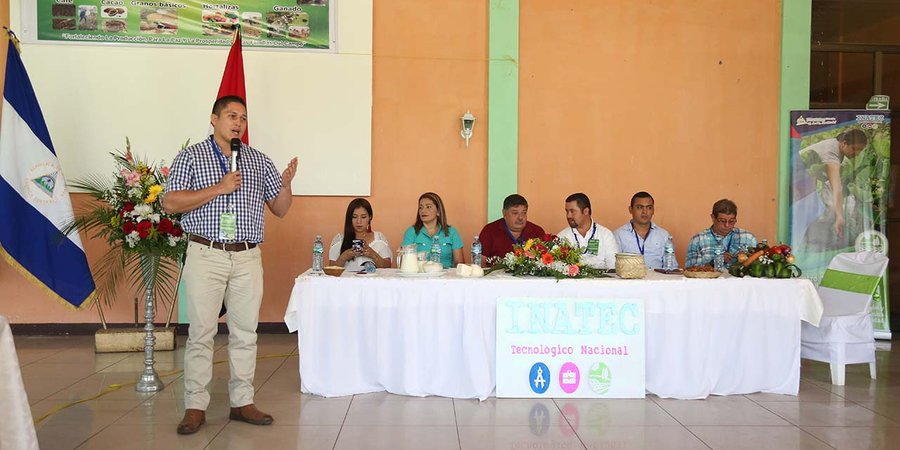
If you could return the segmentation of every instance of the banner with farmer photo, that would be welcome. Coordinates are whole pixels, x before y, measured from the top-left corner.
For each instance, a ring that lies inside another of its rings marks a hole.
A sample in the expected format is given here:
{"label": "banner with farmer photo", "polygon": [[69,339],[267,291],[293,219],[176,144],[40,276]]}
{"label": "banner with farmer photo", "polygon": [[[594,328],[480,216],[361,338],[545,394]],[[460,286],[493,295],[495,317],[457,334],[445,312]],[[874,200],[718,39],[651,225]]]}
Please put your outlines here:
{"label": "banner with farmer photo", "polygon": [[[791,189],[789,242],[797,258],[796,264],[803,270],[804,276],[818,284],[831,259],[838,253],[866,250],[887,252],[887,241],[883,234],[886,227],[890,161],[890,113],[885,111],[849,110],[808,110],[791,112]],[[872,307],[876,337],[890,337],[886,276],[876,292]]]}

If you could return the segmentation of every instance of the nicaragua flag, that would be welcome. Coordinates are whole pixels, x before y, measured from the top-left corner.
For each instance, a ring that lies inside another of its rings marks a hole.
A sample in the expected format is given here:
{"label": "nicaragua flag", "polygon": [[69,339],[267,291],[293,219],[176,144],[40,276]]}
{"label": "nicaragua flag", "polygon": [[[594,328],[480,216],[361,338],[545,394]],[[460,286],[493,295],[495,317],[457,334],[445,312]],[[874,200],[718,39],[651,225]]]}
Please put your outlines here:
{"label": "nicaragua flag", "polygon": [[27,278],[44,288],[48,294],[78,309],[89,304],[95,293],[95,287],[78,233],[65,236],[60,231],[74,216],[65,181],[37,100],[24,66],[10,33],[0,131],[0,252],[10,264]]}

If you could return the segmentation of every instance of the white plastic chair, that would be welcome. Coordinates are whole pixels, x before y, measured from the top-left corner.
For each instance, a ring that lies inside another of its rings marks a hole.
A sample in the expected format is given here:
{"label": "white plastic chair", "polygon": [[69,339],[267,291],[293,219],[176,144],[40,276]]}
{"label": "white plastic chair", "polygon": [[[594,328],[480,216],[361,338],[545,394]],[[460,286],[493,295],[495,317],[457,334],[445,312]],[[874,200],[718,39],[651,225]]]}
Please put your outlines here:
{"label": "white plastic chair", "polygon": [[830,363],[832,384],[841,386],[845,384],[845,368],[846,364],[869,363],[871,379],[876,379],[876,369],[873,325],[870,309],[873,294],[888,265],[888,258],[878,252],[840,253],[832,259],[817,289],[825,310],[818,327],[803,321],[801,332],[801,358]]}

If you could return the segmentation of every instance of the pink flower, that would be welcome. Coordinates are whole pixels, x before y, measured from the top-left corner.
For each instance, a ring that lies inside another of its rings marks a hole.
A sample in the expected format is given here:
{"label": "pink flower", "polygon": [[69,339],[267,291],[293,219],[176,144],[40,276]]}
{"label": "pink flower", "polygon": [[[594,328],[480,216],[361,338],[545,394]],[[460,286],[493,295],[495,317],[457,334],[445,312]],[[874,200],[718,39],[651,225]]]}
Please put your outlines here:
{"label": "pink flower", "polygon": [[573,264],[568,267],[568,276],[572,277],[577,276],[580,271],[580,270],[579,266]]}
{"label": "pink flower", "polygon": [[130,187],[139,186],[141,179],[141,174],[136,171],[132,171],[125,176],[126,181],[126,185]]}
{"label": "pink flower", "polygon": [[164,177],[168,177],[170,173],[170,168],[165,166],[160,169],[160,170],[162,174]]}

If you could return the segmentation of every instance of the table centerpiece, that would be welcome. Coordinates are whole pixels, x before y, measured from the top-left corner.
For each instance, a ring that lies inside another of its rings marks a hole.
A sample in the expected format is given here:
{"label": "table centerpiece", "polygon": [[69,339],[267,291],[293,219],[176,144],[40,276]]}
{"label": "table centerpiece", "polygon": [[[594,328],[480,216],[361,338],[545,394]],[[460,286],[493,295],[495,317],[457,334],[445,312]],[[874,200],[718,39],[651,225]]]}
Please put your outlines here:
{"label": "table centerpiece", "polygon": [[529,239],[523,243],[513,245],[513,250],[502,257],[494,258],[485,274],[498,270],[503,270],[515,276],[553,277],[557,279],[576,278],[595,278],[608,277],[603,270],[588,265],[581,260],[585,249],[575,248],[567,241],[555,236],[546,234],[543,238],[535,238]]}

